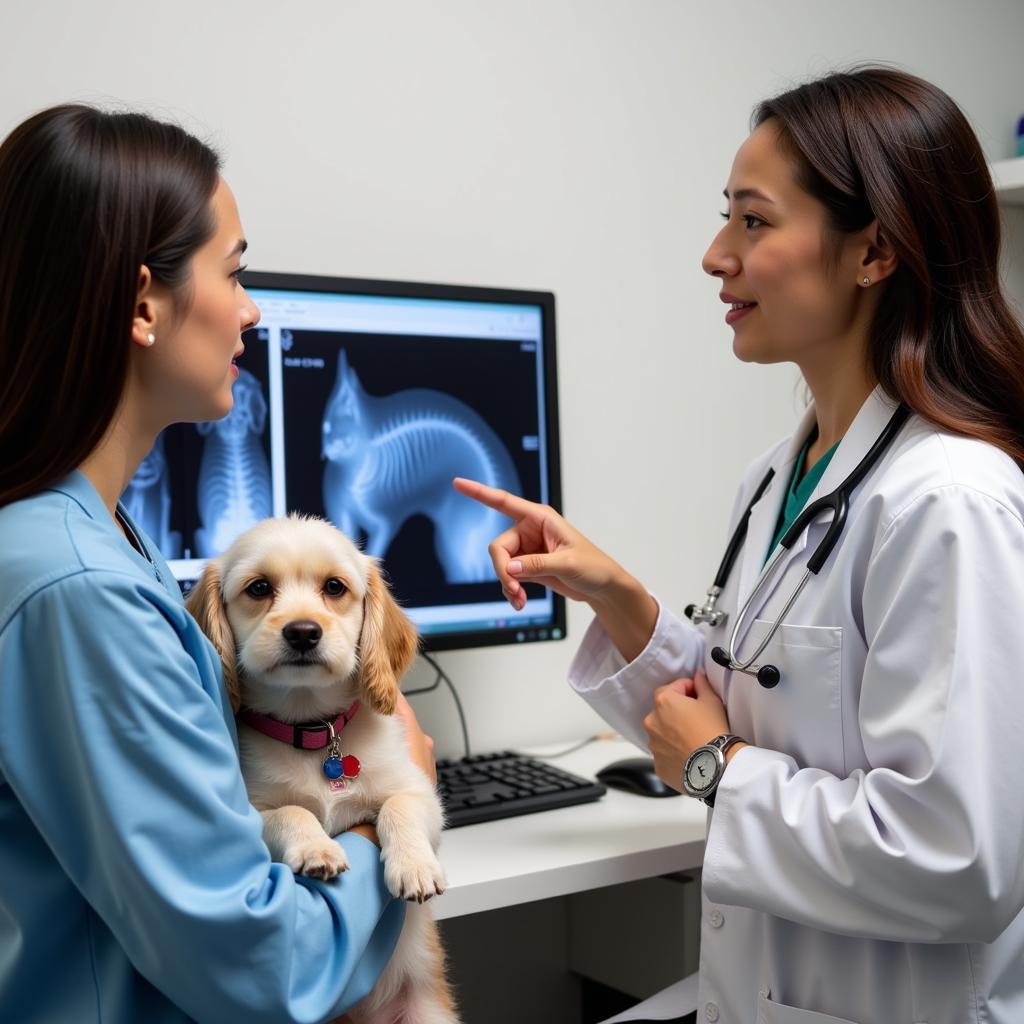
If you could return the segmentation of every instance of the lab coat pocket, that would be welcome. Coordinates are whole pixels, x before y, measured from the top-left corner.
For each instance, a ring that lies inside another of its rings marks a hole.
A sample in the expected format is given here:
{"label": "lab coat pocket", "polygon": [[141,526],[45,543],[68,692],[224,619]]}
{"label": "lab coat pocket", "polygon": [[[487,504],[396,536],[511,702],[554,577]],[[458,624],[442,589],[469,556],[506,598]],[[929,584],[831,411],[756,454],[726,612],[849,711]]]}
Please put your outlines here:
{"label": "lab coat pocket", "polygon": [[859,1024],[849,1019],[792,1007],[773,1001],[770,996],[759,994],[757,1024]]}
{"label": "lab coat pocket", "polygon": [[[734,674],[732,685],[733,690],[741,680],[752,734],[748,739],[757,746],[786,753],[794,757],[801,766],[816,766],[842,776],[846,775],[843,736],[842,697],[842,628],[837,626],[808,626],[783,623],[757,661],[758,665],[773,664],[779,669],[782,678],[774,688],[763,688],[753,677]],[[743,644],[743,650],[753,652],[770,630],[772,622],[762,619],[755,619]]]}

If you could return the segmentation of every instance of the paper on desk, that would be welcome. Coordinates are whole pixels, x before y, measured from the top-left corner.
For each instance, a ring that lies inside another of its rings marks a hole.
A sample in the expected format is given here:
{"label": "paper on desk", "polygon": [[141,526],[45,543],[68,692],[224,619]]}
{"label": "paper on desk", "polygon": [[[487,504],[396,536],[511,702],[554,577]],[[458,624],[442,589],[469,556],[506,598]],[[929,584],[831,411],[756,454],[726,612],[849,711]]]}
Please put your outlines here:
{"label": "paper on desk", "polygon": [[622,1024],[626,1022],[639,1020],[652,1021],[669,1021],[693,1012],[696,1008],[698,1001],[698,972],[693,974],[661,991],[628,1010],[605,1020],[600,1024]]}

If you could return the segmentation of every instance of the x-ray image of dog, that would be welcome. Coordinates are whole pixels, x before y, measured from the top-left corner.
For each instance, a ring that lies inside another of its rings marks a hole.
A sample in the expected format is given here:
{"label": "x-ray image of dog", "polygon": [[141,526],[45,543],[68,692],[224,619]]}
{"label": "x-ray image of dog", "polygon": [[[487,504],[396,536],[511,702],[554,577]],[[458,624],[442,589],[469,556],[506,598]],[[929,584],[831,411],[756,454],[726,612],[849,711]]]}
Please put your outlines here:
{"label": "x-ray image of dog", "polygon": [[271,474],[261,440],[267,414],[267,405],[257,378],[247,370],[240,368],[238,378],[233,386],[234,404],[231,412],[221,420],[197,424],[198,432],[205,437],[199,472],[198,507],[201,525],[195,532],[196,555],[203,558],[216,557],[228,548],[239,535],[272,513]]}
{"label": "x-ray image of dog", "polygon": [[164,434],[161,433],[150,451],[143,460],[121,498],[122,503],[130,516],[155,543],[165,559],[181,558],[181,533],[170,529],[171,500],[168,467],[164,446]]}
{"label": "x-ray image of dog", "polygon": [[433,522],[436,554],[449,584],[493,580],[493,568],[486,546],[510,520],[457,494],[450,485],[455,475],[475,478],[489,485],[519,492],[519,477],[508,451],[490,426],[465,403],[434,389],[408,389],[380,398],[366,394],[344,351],[340,352],[336,381],[325,408],[322,430],[322,457],[327,460],[323,481],[324,506],[330,520],[352,538],[366,532],[366,553],[382,557],[406,519],[421,513]]}

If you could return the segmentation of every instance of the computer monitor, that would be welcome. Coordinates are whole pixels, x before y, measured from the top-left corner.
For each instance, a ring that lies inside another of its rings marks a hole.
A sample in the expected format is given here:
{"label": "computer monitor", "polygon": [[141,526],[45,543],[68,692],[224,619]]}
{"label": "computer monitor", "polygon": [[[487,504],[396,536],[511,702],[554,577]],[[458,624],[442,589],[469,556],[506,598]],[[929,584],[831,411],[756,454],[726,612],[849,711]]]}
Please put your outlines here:
{"label": "computer monitor", "polygon": [[223,552],[240,533],[266,516],[298,512],[326,517],[381,561],[394,593],[430,650],[562,639],[566,630],[564,598],[545,588],[528,583],[525,609],[516,613],[501,594],[486,547],[511,521],[456,493],[451,486],[453,476],[468,476],[560,509],[560,493],[554,295],[544,292],[247,272],[242,281],[263,315],[258,326],[245,334],[232,412],[220,422],[175,425],[162,433],[123,496],[126,507],[158,545],[186,593],[198,578],[207,559]]}

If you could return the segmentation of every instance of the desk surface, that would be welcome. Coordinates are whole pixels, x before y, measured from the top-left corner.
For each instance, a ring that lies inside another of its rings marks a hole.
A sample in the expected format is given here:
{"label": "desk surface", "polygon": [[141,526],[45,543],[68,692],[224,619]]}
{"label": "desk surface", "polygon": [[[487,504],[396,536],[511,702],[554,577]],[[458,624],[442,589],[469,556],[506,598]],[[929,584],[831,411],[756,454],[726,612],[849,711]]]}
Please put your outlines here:
{"label": "desk surface", "polygon": [[[592,803],[456,828],[443,833],[440,857],[449,882],[445,894],[434,903],[435,918],[441,919],[470,914],[698,867],[702,860],[706,831],[706,807],[690,797],[653,799],[610,789],[604,797]],[[627,740],[597,741],[552,763],[576,774],[589,778],[608,763],[641,753]]]}

